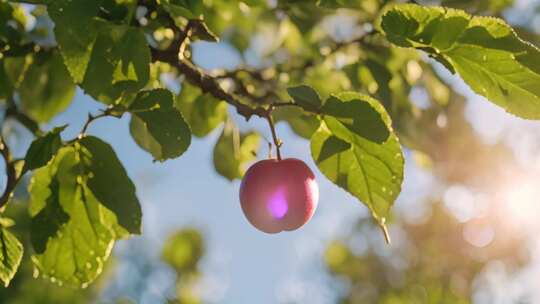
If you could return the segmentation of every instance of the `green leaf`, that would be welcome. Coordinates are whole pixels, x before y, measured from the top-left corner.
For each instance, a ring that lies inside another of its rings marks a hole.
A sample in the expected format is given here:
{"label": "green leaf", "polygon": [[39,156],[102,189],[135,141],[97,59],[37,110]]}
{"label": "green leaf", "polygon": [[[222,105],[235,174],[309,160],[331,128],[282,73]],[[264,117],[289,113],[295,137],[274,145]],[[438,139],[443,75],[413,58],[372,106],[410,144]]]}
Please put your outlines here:
{"label": "green leaf", "polygon": [[32,218],[31,227],[31,240],[36,253],[31,257],[39,274],[55,283],[85,287],[101,273],[104,263],[109,256],[115,240],[133,233],[140,233],[141,213],[139,203],[135,195],[135,188],[109,145],[94,137],[86,137],[70,146],[60,149],[54,159],[46,166],[36,170],[29,187],[31,202],[29,209]]}
{"label": "green leaf", "polygon": [[29,67],[32,62],[32,56],[24,56],[22,57],[9,57],[2,59],[6,78],[6,82],[9,82],[9,86],[17,88],[23,80],[25,74]]}
{"label": "green leaf", "polygon": [[98,31],[94,23],[93,17],[97,15],[101,1],[73,0],[58,0],[48,3],[47,8],[49,15],[55,24],[54,33],[66,65],[75,82],[80,83],[84,78],[92,53],[93,46],[97,37]]}
{"label": "green leaf", "polygon": [[193,134],[198,137],[203,137],[207,135],[226,119],[227,115],[227,106],[225,102],[218,100],[208,93],[202,93],[201,90],[184,82],[182,85],[182,90],[176,99],[176,106],[182,113],[190,127]]}
{"label": "green leaf", "polygon": [[46,122],[53,118],[53,117],[67,108],[73,99],[75,94],[75,85],[64,64],[61,55],[54,51],[50,56],[43,58],[36,56],[33,63],[28,68],[18,90],[23,110],[38,122]]}
{"label": "green leaf", "polygon": [[81,146],[81,159],[88,174],[87,183],[88,187],[99,202],[114,213],[117,219],[119,225],[132,234],[141,234],[141,221],[142,213],[139,201],[136,195],[135,188],[126,171],[120,162],[111,146],[98,138],[92,136],[88,136],[83,138],[79,141]]}
{"label": "green leaf", "polygon": [[0,217],[0,226],[6,228],[7,228],[11,227],[15,225],[15,221],[13,219],[6,217]]}
{"label": "green leaf", "polygon": [[141,29],[123,25],[118,25],[95,18],[98,13],[102,1],[68,0],[50,1],[47,7],[50,15],[55,24],[55,36],[65,63],[72,77],[86,92],[96,99],[110,105],[126,94],[133,94],[145,86],[149,79],[150,52],[144,34]]}
{"label": "green leaf", "polygon": [[199,18],[204,8],[203,2],[198,0],[164,0],[160,2],[164,8],[173,18],[182,17],[189,19],[195,19]]}
{"label": "green leaf", "polygon": [[23,174],[28,171],[36,169],[41,167],[45,165],[53,158],[57,151],[61,148],[62,144],[62,140],[60,134],[67,126],[63,126],[54,129],[50,132],[42,136],[35,139],[31,144],[26,154],[25,159],[24,165],[22,170]]}
{"label": "green leaf", "polygon": [[32,218],[31,227],[31,239],[35,252],[32,258],[36,270],[43,278],[48,278],[54,283],[85,287],[102,271],[104,261],[108,258],[114,243],[111,225],[104,217],[106,210],[95,198],[85,184],[77,183],[82,179],[81,164],[77,159],[77,153],[73,147],[62,149],[52,163],[45,167],[36,171],[30,186],[31,205],[30,210]]}
{"label": "green leaf", "polygon": [[246,167],[248,163],[256,159],[256,153],[259,147],[260,137],[257,133],[253,132],[241,134],[236,127],[231,124],[227,124],[225,127],[214,148],[213,159],[215,170],[221,175],[231,181],[242,177],[247,169]]}
{"label": "green leaf", "polygon": [[23,246],[19,240],[10,232],[5,228],[1,227],[0,230],[0,279],[4,284],[7,288],[10,282],[13,278],[16,273],[22,259],[23,253]]}
{"label": "green leaf", "polygon": [[[371,97],[355,93],[342,93],[330,97],[323,109],[325,113],[324,122],[311,139],[311,149],[312,157],[323,174],[331,181],[353,195],[365,204],[371,211],[374,218],[384,227],[384,223],[389,214],[391,206],[400,192],[403,178],[403,169],[404,161],[400,145],[396,136],[393,131],[390,118],[380,103]],[[348,110],[353,115],[347,116],[342,114]],[[359,128],[361,123],[365,129]]]}
{"label": "green leaf", "polygon": [[99,28],[99,34],[94,44],[91,59],[83,80],[81,86],[86,92],[98,100],[108,104],[112,104],[120,98],[127,94],[135,93],[142,88],[148,83],[150,75],[150,53],[146,39],[141,29],[133,28],[122,25],[114,25],[104,22],[95,22],[94,26]]}
{"label": "green leaf", "polygon": [[151,153],[154,158],[159,161],[178,157],[186,151],[191,142],[191,132],[181,113],[174,107],[172,93],[164,89],[157,89],[153,90],[140,92],[128,109],[132,114],[130,129],[132,136],[140,147]]}
{"label": "green leaf", "polygon": [[510,6],[514,5],[514,0],[442,0],[441,5],[454,8],[465,9],[476,12],[489,12],[490,15],[496,14]]}
{"label": "green leaf", "polygon": [[[377,8],[381,1],[377,0],[359,0],[361,1],[355,0],[319,0],[316,5],[323,7],[336,9],[343,8],[361,8],[366,11],[366,6],[373,9],[372,7]],[[366,12],[367,13],[370,11]]]}
{"label": "green leaf", "polygon": [[460,10],[437,7],[427,7],[409,4],[392,6],[381,17],[380,25],[389,40],[399,46],[420,49],[428,53],[450,70],[458,73],[472,90],[500,106],[510,113],[529,119],[540,119],[540,51],[535,46],[520,39],[511,27],[502,20],[496,18],[472,16]]}
{"label": "green leaf", "polygon": [[326,115],[330,116],[332,120],[344,127],[350,132],[356,135],[376,143],[382,143],[386,141],[390,135],[390,131],[385,120],[383,120],[382,115],[379,110],[373,106],[371,102],[365,102],[366,97],[360,95],[356,96],[352,95],[340,94],[341,98],[334,96],[330,96],[327,100],[321,112]]}
{"label": "green leaf", "polygon": [[322,102],[317,92],[312,88],[306,85],[299,85],[301,86],[292,87],[287,89],[288,94],[293,98],[294,103],[299,105],[305,109],[309,111],[318,111],[322,105]]}

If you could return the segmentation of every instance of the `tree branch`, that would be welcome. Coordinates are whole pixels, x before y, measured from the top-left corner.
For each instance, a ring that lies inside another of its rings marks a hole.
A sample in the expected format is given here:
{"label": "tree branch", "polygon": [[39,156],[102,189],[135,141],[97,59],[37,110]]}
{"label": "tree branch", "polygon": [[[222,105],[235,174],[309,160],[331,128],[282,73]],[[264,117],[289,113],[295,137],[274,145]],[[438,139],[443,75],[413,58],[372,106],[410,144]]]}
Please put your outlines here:
{"label": "tree branch", "polygon": [[83,126],[83,127],[80,132],[78,137],[80,138],[84,136],[85,135],[88,128],[92,122],[96,120],[110,115],[105,112],[95,115],[95,116],[89,113],[87,119],[87,120]]}
{"label": "tree branch", "polygon": [[[169,64],[174,67],[185,76],[187,81],[193,85],[199,87],[203,92],[208,93],[218,99],[223,100],[236,108],[237,112],[248,120],[254,115],[265,118],[269,109],[258,106],[254,108],[241,102],[238,97],[225,91],[219,84],[216,78],[208,75],[185,58],[183,54],[190,37],[194,23],[190,20],[187,24],[184,30],[180,29],[171,17],[167,15],[169,21],[169,25],[177,35],[175,39],[167,49],[161,50],[155,48],[151,48],[152,62],[160,61]],[[248,93],[247,88],[244,92],[251,101],[257,103],[258,99]]]}
{"label": "tree branch", "polygon": [[27,115],[19,111],[15,106],[11,105],[9,106],[8,106],[5,112],[5,117],[8,118],[12,118],[16,120],[22,125],[35,135],[40,135],[41,131],[37,122]]}
{"label": "tree branch", "polygon": [[[239,81],[238,74],[243,73],[247,74],[253,79],[258,81],[261,83],[267,83],[269,79],[264,77],[265,72],[276,67],[277,72],[275,73],[302,71],[314,66],[317,62],[313,59],[309,59],[299,65],[290,67],[286,70],[279,69],[279,65],[269,68],[254,69],[246,67],[241,67],[236,69],[223,71],[216,74],[214,79],[231,79],[236,83]],[[368,31],[359,37],[352,40],[336,42],[329,50],[325,56],[330,56],[349,46],[357,44],[361,44],[365,46],[366,39],[373,36],[378,33],[374,28],[373,30]]]}
{"label": "tree branch", "polygon": [[77,138],[81,138],[85,136],[88,128],[93,122],[99,119],[106,117],[113,117],[120,118],[123,114],[124,112],[125,111],[114,106],[110,106],[106,109],[104,110],[100,110],[103,112],[97,115],[93,115],[89,112],[88,115],[87,120],[83,126]]}
{"label": "tree branch", "polygon": [[187,81],[198,87],[204,92],[210,93],[213,96],[218,99],[223,100],[235,107],[238,113],[243,116],[248,120],[254,115],[265,118],[268,109],[261,107],[253,108],[239,101],[237,97],[225,91],[214,78],[208,75],[204,72],[185,59],[180,58],[177,50],[163,50],[151,49],[153,63],[154,62],[159,61],[167,63],[176,68],[185,76]]}
{"label": "tree branch", "polygon": [[5,142],[3,136],[0,136],[0,153],[4,159],[5,165],[6,175],[7,179],[6,186],[3,193],[0,197],[0,210],[7,204],[9,200],[12,196],[14,190],[19,180],[16,171],[9,148]]}

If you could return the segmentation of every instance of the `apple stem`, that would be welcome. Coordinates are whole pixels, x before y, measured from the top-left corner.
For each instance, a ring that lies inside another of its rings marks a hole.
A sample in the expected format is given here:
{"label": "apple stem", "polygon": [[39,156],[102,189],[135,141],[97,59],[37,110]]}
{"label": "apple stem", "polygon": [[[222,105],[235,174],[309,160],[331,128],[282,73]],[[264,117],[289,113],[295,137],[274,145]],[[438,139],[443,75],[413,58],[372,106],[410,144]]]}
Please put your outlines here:
{"label": "apple stem", "polygon": [[277,135],[274,124],[271,114],[271,109],[268,110],[265,116],[269,124],[272,135],[273,140],[276,147],[276,152],[277,158],[280,162],[281,161],[281,157],[280,148],[282,144],[281,140],[277,137]]}
{"label": "apple stem", "polygon": [[272,143],[269,141],[267,141],[268,145],[268,158],[271,159],[272,157]]}

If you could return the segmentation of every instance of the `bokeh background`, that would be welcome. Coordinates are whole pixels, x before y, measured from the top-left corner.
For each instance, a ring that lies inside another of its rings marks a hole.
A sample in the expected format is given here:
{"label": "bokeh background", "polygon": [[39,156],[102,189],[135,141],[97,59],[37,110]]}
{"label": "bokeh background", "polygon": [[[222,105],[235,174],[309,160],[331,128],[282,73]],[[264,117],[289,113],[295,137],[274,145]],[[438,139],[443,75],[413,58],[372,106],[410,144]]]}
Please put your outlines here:
{"label": "bokeh background", "polygon": [[[194,139],[191,147],[182,157],[162,163],[153,162],[151,156],[141,150],[129,136],[129,118],[106,118],[92,125],[89,132],[111,143],[137,187],[144,214],[144,235],[118,243],[111,261],[97,283],[84,291],[62,288],[43,280],[33,280],[30,263],[26,263],[13,282],[13,288],[0,290],[1,303],[314,303],[540,303],[540,123],[516,118],[471,92],[460,80],[433,62],[437,74],[449,82],[457,92],[445,113],[433,110],[426,89],[420,86],[413,88],[410,98],[423,113],[422,127],[427,131],[417,136],[418,149],[406,149],[406,170],[403,191],[396,203],[389,227],[393,242],[391,246],[386,245],[380,231],[369,218],[368,210],[354,198],[327,181],[317,170],[309,154],[309,142],[296,135],[287,124],[278,123],[277,130],[284,143],[282,152],[285,156],[303,159],[315,171],[320,188],[319,206],[313,219],[298,231],[269,235],[257,231],[244,218],[238,200],[239,181],[231,182],[215,173],[212,161],[213,147],[221,132],[221,127],[202,139]],[[231,69],[243,63],[253,66],[261,66],[265,44],[270,45],[271,35],[254,37],[243,58],[230,44],[197,42],[193,48],[193,56],[196,63],[208,70]],[[70,124],[62,136],[72,139],[79,131],[89,112],[96,113],[101,105],[78,90],[74,104],[50,123],[49,127]],[[527,30],[531,36],[540,35],[540,1],[517,0],[501,13],[511,24]],[[337,14],[321,24],[329,34],[345,37],[351,33],[347,15]],[[24,129],[13,123],[9,131],[19,135],[11,138],[16,151],[25,152],[32,138]],[[256,129],[269,139],[270,135],[265,122],[256,118],[246,123],[231,110],[229,114],[235,118],[242,130]],[[15,216],[24,212],[25,193],[21,188],[16,206],[8,211]],[[177,93],[182,89],[177,79],[168,79],[167,84]],[[268,153],[264,143],[257,158],[263,159]],[[22,221],[17,226],[29,225]]]}

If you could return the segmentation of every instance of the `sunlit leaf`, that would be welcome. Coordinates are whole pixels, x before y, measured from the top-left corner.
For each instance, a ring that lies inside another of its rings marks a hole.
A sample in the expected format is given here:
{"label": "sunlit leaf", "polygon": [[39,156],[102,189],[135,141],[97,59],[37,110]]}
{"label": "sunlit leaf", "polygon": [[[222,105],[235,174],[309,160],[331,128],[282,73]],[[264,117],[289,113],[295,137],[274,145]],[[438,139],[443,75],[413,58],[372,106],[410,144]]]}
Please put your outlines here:
{"label": "sunlit leaf", "polygon": [[389,40],[399,46],[421,49],[440,62],[447,68],[458,73],[473,90],[513,114],[529,119],[540,118],[540,51],[535,46],[520,39],[509,25],[499,18],[471,16],[463,11],[436,7],[427,7],[409,4],[392,6],[382,16],[380,25]]}
{"label": "sunlit leaf", "polygon": [[101,1],[71,0],[60,0],[49,2],[47,8],[50,16],[55,24],[54,33],[64,60],[69,71],[75,82],[79,83],[83,81],[90,59],[95,41],[97,37],[98,31],[92,19],[98,12]]}
{"label": "sunlit leaf", "polygon": [[2,227],[0,229],[0,279],[4,284],[5,287],[8,287],[9,283],[13,278],[19,267],[21,260],[23,256],[23,246],[19,240],[10,232],[6,228]]}
{"label": "sunlit leaf", "polygon": [[37,170],[30,185],[31,204],[29,208],[32,219],[31,228],[31,238],[35,253],[32,259],[39,274],[54,283],[85,287],[102,271],[104,263],[109,256],[115,239],[127,236],[130,233],[140,233],[141,211],[134,187],[110,146],[95,137],[86,137],[70,146],[60,149],[53,161],[46,166]]}
{"label": "sunlit leaf", "polygon": [[392,129],[390,118],[379,102],[367,96],[355,93],[342,93],[330,97],[323,109],[325,114],[324,122],[311,139],[311,150],[313,158],[319,168],[328,179],[350,193],[368,206],[375,218],[383,225],[390,212],[390,208],[400,192],[403,175],[403,155],[397,138]]}
{"label": "sunlit leaf", "polygon": [[[87,176],[87,185],[95,197],[101,204],[114,213],[118,223],[121,227],[131,234],[140,234],[142,213],[139,201],[135,192],[135,187],[111,146],[100,139],[92,136],[87,136],[78,141],[82,147],[79,151],[81,161],[84,165],[85,173]],[[124,233],[122,236],[128,235]]]}
{"label": "sunlit leaf", "polygon": [[113,25],[103,22],[96,22],[93,26],[99,29],[99,33],[93,47],[92,55],[81,86],[86,92],[98,100],[108,104],[110,104],[127,94],[132,94],[143,88],[149,80],[149,76],[150,52],[143,32],[139,29],[121,25]]}
{"label": "sunlit leaf", "polygon": [[119,25],[93,18],[98,14],[102,1],[69,0],[51,1],[47,6],[50,15],[55,24],[55,35],[65,63],[73,79],[90,95],[100,101],[109,104],[114,102],[124,95],[133,93],[145,86],[149,79],[150,52],[144,34],[141,29],[124,25]]}
{"label": "sunlit leaf", "polygon": [[498,13],[504,9],[510,7],[514,2],[514,0],[442,0],[441,5],[454,8],[464,9],[468,9],[469,11],[482,12],[488,11],[490,13]]}

